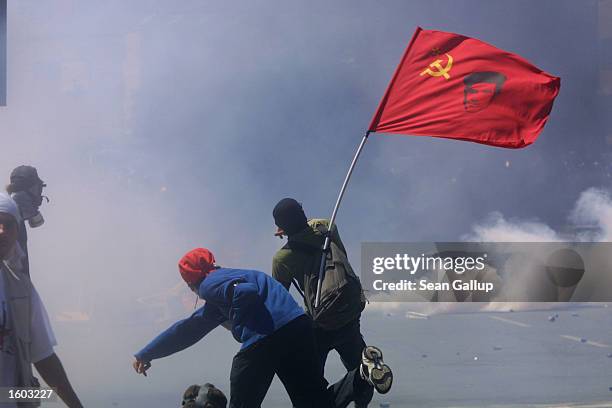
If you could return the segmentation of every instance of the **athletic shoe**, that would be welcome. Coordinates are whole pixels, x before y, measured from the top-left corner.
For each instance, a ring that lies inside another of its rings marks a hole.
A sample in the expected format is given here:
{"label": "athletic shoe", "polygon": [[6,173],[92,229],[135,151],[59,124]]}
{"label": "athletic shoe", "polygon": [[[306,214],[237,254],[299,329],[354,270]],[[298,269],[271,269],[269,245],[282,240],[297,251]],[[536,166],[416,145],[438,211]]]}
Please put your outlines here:
{"label": "athletic shoe", "polygon": [[373,346],[367,346],[362,353],[362,362],[360,366],[360,374],[362,379],[363,379],[375,388],[378,393],[385,394],[390,390],[393,380],[393,375],[389,366],[384,363],[382,351],[378,348]]}

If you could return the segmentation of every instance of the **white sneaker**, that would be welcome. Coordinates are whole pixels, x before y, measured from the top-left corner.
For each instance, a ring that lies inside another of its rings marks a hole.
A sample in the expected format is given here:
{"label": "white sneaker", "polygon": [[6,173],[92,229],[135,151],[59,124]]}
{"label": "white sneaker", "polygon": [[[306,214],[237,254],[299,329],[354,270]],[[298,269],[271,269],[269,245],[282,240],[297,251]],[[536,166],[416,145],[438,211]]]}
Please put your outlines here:
{"label": "white sneaker", "polygon": [[362,353],[362,362],[360,366],[360,374],[362,378],[375,388],[378,393],[385,394],[390,390],[393,380],[393,375],[389,366],[384,363],[382,352],[379,348],[372,346],[367,346]]}

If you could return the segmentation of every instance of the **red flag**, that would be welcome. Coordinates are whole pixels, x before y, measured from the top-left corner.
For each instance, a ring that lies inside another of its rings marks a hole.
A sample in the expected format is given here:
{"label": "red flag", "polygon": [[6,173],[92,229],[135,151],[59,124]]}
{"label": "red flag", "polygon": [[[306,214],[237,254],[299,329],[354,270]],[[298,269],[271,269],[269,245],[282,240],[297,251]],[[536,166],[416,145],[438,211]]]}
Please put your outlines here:
{"label": "red flag", "polygon": [[369,128],[370,132],[378,132],[440,137],[471,141],[500,147],[517,148],[526,146],[534,142],[545,125],[560,87],[560,79],[541,70],[518,55],[501,50],[479,40],[456,34],[417,28],[415,33],[389,85]]}

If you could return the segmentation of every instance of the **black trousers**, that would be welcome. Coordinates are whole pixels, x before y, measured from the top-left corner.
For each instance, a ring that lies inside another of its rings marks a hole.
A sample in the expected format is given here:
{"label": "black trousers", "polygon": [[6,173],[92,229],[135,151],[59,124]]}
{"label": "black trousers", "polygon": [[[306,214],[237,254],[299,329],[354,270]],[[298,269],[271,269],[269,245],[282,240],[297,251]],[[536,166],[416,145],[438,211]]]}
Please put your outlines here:
{"label": "black trousers", "polygon": [[230,408],[259,408],[276,373],[288,392],[294,408],[346,408],[354,399],[354,395],[372,387],[361,378],[357,370],[353,370],[336,383],[329,386],[323,375],[311,320],[305,316],[301,316],[247,349],[238,353],[233,360],[230,378]]}
{"label": "black trousers", "polygon": [[[321,363],[321,367],[324,368],[328,355],[331,350],[336,350],[340,357],[343,364],[348,371],[359,369],[362,352],[366,345],[360,330],[360,319],[357,318],[345,326],[335,330],[324,330],[320,328],[315,328],[315,336],[319,352]],[[354,395],[355,407],[361,408],[365,408],[373,398],[373,388],[369,387],[360,389]]]}

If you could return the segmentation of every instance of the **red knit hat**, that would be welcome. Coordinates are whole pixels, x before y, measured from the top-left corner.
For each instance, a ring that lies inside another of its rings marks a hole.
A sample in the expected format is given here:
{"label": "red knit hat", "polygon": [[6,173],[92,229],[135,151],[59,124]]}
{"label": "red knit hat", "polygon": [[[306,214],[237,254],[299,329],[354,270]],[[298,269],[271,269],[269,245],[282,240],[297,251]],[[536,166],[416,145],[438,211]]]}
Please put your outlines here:
{"label": "red knit hat", "polygon": [[202,248],[197,248],[190,251],[182,257],[178,264],[180,273],[185,282],[190,285],[195,285],[198,283],[215,269],[215,259],[213,254],[208,249]]}

